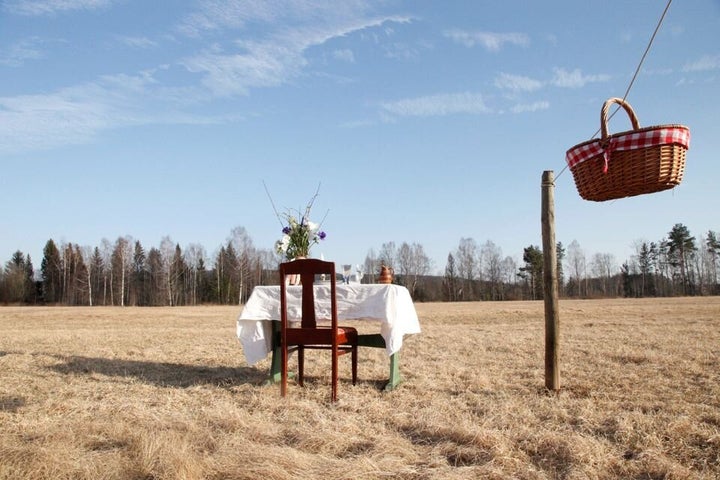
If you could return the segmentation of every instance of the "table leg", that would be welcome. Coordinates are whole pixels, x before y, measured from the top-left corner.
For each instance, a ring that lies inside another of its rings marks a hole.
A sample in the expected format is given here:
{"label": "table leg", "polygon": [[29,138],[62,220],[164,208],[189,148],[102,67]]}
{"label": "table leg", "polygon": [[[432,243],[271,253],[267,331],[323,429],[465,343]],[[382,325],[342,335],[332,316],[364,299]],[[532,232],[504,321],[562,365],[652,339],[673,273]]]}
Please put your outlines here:
{"label": "table leg", "polygon": [[399,368],[399,351],[390,356],[390,373],[388,382],[383,389],[386,391],[391,391],[397,387],[402,381]]}
{"label": "table leg", "polygon": [[[400,361],[398,351],[390,356],[390,366],[389,379],[384,388],[385,391],[390,391],[397,387],[402,381],[399,367]],[[385,341],[380,334],[360,334],[358,337],[358,345],[361,346],[377,348],[385,348],[386,346]]]}
{"label": "table leg", "polygon": [[273,347],[272,354],[270,371],[270,375],[266,383],[270,384],[275,383],[279,383],[281,380],[281,360],[280,335],[280,322],[272,321],[272,343]]}

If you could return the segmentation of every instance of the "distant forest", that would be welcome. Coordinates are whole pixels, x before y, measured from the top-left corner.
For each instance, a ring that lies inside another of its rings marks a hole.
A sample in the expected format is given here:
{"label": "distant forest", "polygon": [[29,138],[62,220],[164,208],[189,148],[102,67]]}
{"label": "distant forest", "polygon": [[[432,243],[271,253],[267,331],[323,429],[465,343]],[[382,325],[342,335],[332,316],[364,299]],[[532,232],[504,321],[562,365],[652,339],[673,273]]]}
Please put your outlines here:
{"label": "distant forest", "polygon": [[[210,259],[202,245],[190,244],[183,249],[166,236],[158,247],[145,248],[140,241],[127,236],[92,247],[69,243],[57,244],[51,239],[45,244],[39,270],[35,268],[29,255],[17,250],[0,271],[0,303],[7,305],[164,306],[214,304],[243,304],[256,285],[277,284],[277,265],[283,258],[273,251],[255,248],[251,238],[243,227],[236,227],[226,242]],[[610,254],[596,253],[589,257],[577,242],[557,245],[559,293],[564,298],[595,298],[719,295],[718,275],[720,244],[717,233],[709,230],[701,240],[697,240],[684,225],[678,223],[673,226],[666,237],[655,242],[637,241],[632,258],[621,264]],[[394,282],[408,287],[415,301],[436,301],[533,300],[543,298],[543,252],[538,246],[530,245],[524,249],[520,265],[491,241],[481,245],[471,238],[461,238],[456,249],[449,252],[443,275],[430,275],[432,265],[421,244],[386,242],[378,250],[370,249],[361,268],[353,267],[353,274],[364,283],[374,283],[382,263],[394,268]]]}

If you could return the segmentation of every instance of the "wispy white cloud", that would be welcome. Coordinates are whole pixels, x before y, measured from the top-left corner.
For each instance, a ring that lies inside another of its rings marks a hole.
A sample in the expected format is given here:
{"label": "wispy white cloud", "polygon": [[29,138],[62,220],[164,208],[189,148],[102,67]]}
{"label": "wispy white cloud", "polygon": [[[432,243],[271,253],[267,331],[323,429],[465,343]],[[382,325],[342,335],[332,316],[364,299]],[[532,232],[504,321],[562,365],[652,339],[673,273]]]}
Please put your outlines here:
{"label": "wispy white cloud", "polygon": [[365,18],[361,17],[346,19],[338,23],[329,24],[325,22],[293,28],[284,28],[256,41],[239,40],[231,47],[216,45],[212,48],[181,61],[188,71],[202,75],[202,83],[217,96],[248,94],[251,88],[271,87],[281,85],[300,75],[308,63],[305,54],[307,49],[324,44],[332,39],[342,37],[358,31],[380,26],[387,22],[404,22],[408,20],[401,17],[393,17]]}
{"label": "wispy white cloud", "polygon": [[12,67],[17,67],[22,65],[28,60],[36,60],[42,58],[43,54],[39,47],[42,42],[38,37],[32,37],[17,42],[4,49],[0,50],[0,65]]}
{"label": "wispy white cloud", "polygon": [[388,42],[383,45],[384,55],[386,58],[404,61],[419,59],[425,51],[430,50],[434,48],[432,44],[426,41],[420,41],[412,43],[394,41],[392,42]]}
{"label": "wispy white cloud", "polygon": [[570,71],[560,68],[554,68],[554,75],[551,81],[552,85],[563,88],[580,88],[589,83],[605,82],[610,80],[610,75],[604,74],[584,75],[579,68]]}
{"label": "wispy white cloud", "polygon": [[333,58],[350,63],[354,63],[355,61],[354,55],[352,50],[348,49],[341,49],[337,50],[334,50],[332,53]]}
{"label": "wispy white cloud", "polygon": [[510,90],[514,92],[522,91],[527,92],[535,91],[543,87],[543,82],[524,76],[510,74],[504,73],[500,73],[495,79],[494,84],[496,87],[504,90]]}
{"label": "wispy white cloud", "polygon": [[487,107],[481,94],[465,92],[466,93],[446,94],[442,94],[405,99],[389,102],[385,102],[380,105],[384,112],[397,116],[417,116],[421,117],[438,116],[443,116],[457,114],[479,114],[490,113],[491,109]]}
{"label": "wispy white cloud", "polygon": [[351,121],[342,123],[338,126],[341,128],[351,129],[360,128],[376,125],[376,122],[371,120],[357,120],[355,121]]}
{"label": "wispy white cloud", "polygon": [[242,95],[248,94],[250,88],[269,87],[278,86],[291,77],[298,74],[307,62],[301,54],[292,47],[279,44],[247,42],[245,46],[245,52],[232,54],[221,51],[209,50],[180,62],[191,72],[201,74],[203,78],[202,83],[216,96]]}
{"label": "wispy white cloud", "polygon": [[124,36],[119,36],[118,39],[121,43],[129,47],[139,49],[147,49],[154,48],[158,46],[157,42],[146,37]]}
{"label": "wispy white cloud", "polygon": [[550,103],[547,101],[539,101],[529,104],[518,104],[512,107],[511,110],[514,113],[518,113],[533,112],[542,110],[546,110],[550,107]]}
{"label": "wispy white cloud", "polygon": [[134,76],[122,75],[104,76],[94,82],[62,89],[49,94],[23,95],[11,97],[0,97],[0,123],[4,126],[0,131],[0,153],[12,153],[31,150],[41,150],[66,145],[87,143],[104,131],[113,128],[153,124],[197,124],[225,122],[229,119],[198,116],[185,113],[178,109],[183,99],[197,96],[198,92],[178,91],[160,87],[150,73]]}
{"label": "wispy white cloud", "polygon": [[444,32],[444,35],[459,44],[469,47],[473,47],[479,45],[491,52],[497,52],[506,44],[523,47],[527,47],[530,43],[530,39],[528,35],[521,33],[500,33],[479,31],[475,32],[455,29]]}
{"label": "wispy white cloud", "polygon": [[720,70],[720,55],[705,55],[700,58],[692,62],[690,62],[684,65],[682,70],[685,72],[700,72],[707,71]]}
{"label": "wispy white cloud", "polygon": [[[63,145],[89,142],[107,129],[150,124],[237,122],[237,117],[194,115],[192,107],[232,95],[247,95],[251,89],[282,85],[306,73],[309,62],[306,57],[309,49],[353,33],[410,21],[407,17],[369,15],[365,2],[353,0],[338,2],[327,0],[323,2],[264,0],[200,0],[202,8],[187,18],[179,30],[189,35],[209,35],[215,43],[187,57],[170,61],[157,69],[181,67],[186,75],[172,75],[178,86],[171,88],[158,79],[171,77],[159,72],[142,72],[137,74],[101,76],[94,80],[46,94],[0,97],[0,124],[10,126],[0,130],[0,151],[4,153],[51,148]],[[96,8],[111,5],[111,0],[54,0],[23,2],[17,0],[3,8],[19,14],[38,15],[71,10]],[[41,53],[29,44],[12,54],[6,53],[0,60],[7,64],[31,58]],[[149,48],[159,46],[148,37],[117,36],[116,40],[134,48]],[[216,36],[218,30],[245,28],[253,29],[252,42],[245,30]],[[335,57],[351,62],[353,51],[338,49]]]}
{"label": "wispy white cloud", "polygon": [[92,10],[107,7],[113,3],[113,0],[11,0],[4,3],[3,9],[11,13],[30,16],[38,16],[77,10]]}
{"label": "wispy white cloud", "polygon": [[187,15],[178,26],[178,30],[186,35],[197,36],[209,32],[228,29],[234,30],[253,25],[263,25],[266,29],[277,30],[300,28],[311,24],[318,25],[324,24],[331,25],[362,17],[369,17],[372,5],[364,0],[345,0],[341,2],[334,0],[319,0],[315,1],[301,0],[200,0],[197,10]]}

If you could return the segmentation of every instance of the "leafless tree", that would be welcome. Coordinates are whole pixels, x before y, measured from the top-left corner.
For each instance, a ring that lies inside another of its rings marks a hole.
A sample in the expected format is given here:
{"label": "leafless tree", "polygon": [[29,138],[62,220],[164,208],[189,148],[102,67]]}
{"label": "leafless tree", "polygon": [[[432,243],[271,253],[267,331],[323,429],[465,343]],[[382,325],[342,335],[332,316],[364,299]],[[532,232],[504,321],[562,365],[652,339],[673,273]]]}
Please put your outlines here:
{"label": "leafless tree", "polygon": [[394,241],[390,241],[392,242],[383,243],[380,249],[379,255],[379,259],[381,263],[387,266],[395,268],[397,257],[397,249]]}
{"label": "leafless tree", "polygon": [[238,226],[232,229],[228,242],[231,243],[237,256],[237,269],[236,276],[238,280],[237,284],[238,290],[238,303],[243,304],[249,294],[249,289],[247,283],[251,268],[255,263],[256,252],[251,237],[243,226]]}
{"label": "leafless tree", "polygon": [[370,283],[374,283],[377,276],[380,270],[380,258],[376,255],[375,251],[372,247],[368,252],[365,258],[364,265],[364,270],[365,274],[364,277],[365,281]]}
{"label": "leafless tree", "polygon": [[112,283],[113,285],[112,253],[113,248],[111,243],[108,239],[104,238],[101,241],[101,254],[103,265],[103,305],[108,305],[108,300],[107,295],[109,291],[110,297],[109,299],[110,305],[114,305],[114,301]]}
{"label": "leafless tree", "polygon": [[[577,241],[573,240],[568,247],[567,261],[568,269],[570,273],[570,278],[576,283],[576,295],[581,298],[582,294],[582,285],[586,280],[586,258],[584,252]],[[587,285],[584,292],[587,294]]]}
{"label": "leafless tree", "polygon": [[188,269],[188,273],[187,277],[188,283],[188,303],[194,305],[198,305],[198,291],[200,284],[199,274],[202,266],[206,261],[206,255],[204,247],[202,245],[195,243],[191,243],[185,248],[184,253],[185,263]]}
{"label": "leafless tree", "polygon": [[[609,294],[608,290],[613,277],[615,277],[618,270],[614,255],[607,253],[595,253],[591,262],[591,269],[594,276],[600,280],[603,297]],[[613,291],[612,293],[613,297],[617,292]]]}
{"label": "leafless tree", "polygon": [[127,295],[127,290],[129,274],[131,270],[133,249],[133,242],[132,237],[128,236],[120,237],[116,240],[112,255],[113,261],[112,260],[113,270],[120,276],[119,283],[120,306],[125,306],[125,299]]}
{"label": "leafless tree", "polygon": [[473,284],[476,279],[480,274],[481,268],[478,245],[474,239],[470,238],[461,238],[458,247],[454,256],[456,263],[458,275],[461,279],[463,284],[462,293],[459,298],[462,300],[474,300],[475,296]]}
{"label": "leafless tree", "polygon": [[431,262],[429,258],[425,253],[423,246],[417,243],[410,244],[403,242],[397,252],[397,271],[404,285],[409,289],[412,296],[415,297],[418,285],[421,278],[429,273],[431,268]]}
{"label": "leafless tree", "polygon": [[490,291],[488,296],[492,300],[499,300],[503,298],[502,279],[502,249],[489,240],[482,246],[480,254],[482,270],[484,279],[488,282]]}
{"label": "leafless tree", "polygon": [[95,266],[93,262],[93,256],[94,248],[88,245],[81,247],[80,251],[85,263],[86,269],[86,277],[85,279],[87,291],[88,305],[93,307],[93,282],[92,280]]}
{"label": "leafless tree", "polygon": [[175,280],[173,277],[173,261],[175,253],[175,249],[176,245],[169,236],[164,236],[161,240],[159,252],[160,251],[164,280],[164,287],[166,294],[166,298],[169,306],[174,306],[175,290]]}

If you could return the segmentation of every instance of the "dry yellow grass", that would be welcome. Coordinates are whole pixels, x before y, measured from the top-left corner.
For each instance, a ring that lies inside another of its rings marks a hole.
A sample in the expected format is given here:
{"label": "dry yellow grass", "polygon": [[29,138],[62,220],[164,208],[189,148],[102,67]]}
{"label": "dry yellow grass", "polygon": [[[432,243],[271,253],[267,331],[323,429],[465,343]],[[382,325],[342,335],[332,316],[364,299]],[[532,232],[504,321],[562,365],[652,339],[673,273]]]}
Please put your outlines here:
{"label": "dry yellow grass", "polygon": [[359,385],[349,385],[349,361],[341,360],[340,402],[330,405],[326,352],[309,352],[307,387],[290,386],[288,398],[280,399],[278,385],[263,385],[268,362],[248,368],[233,332],[239,307],[153,308],[0,308],[0,479],[244,479],[339,478],[464,479],[468,478],[571,479],[597,478],[678,479],[720,478],[720,297],[633,300],[561,301],[561,392],[555,396],[544,391],[543,312],[542,302],[417,304],[424,333],[406,338],[401,365],[405,383],[392,393],[378,391],[389,365],[381,349],[361,349]]}

